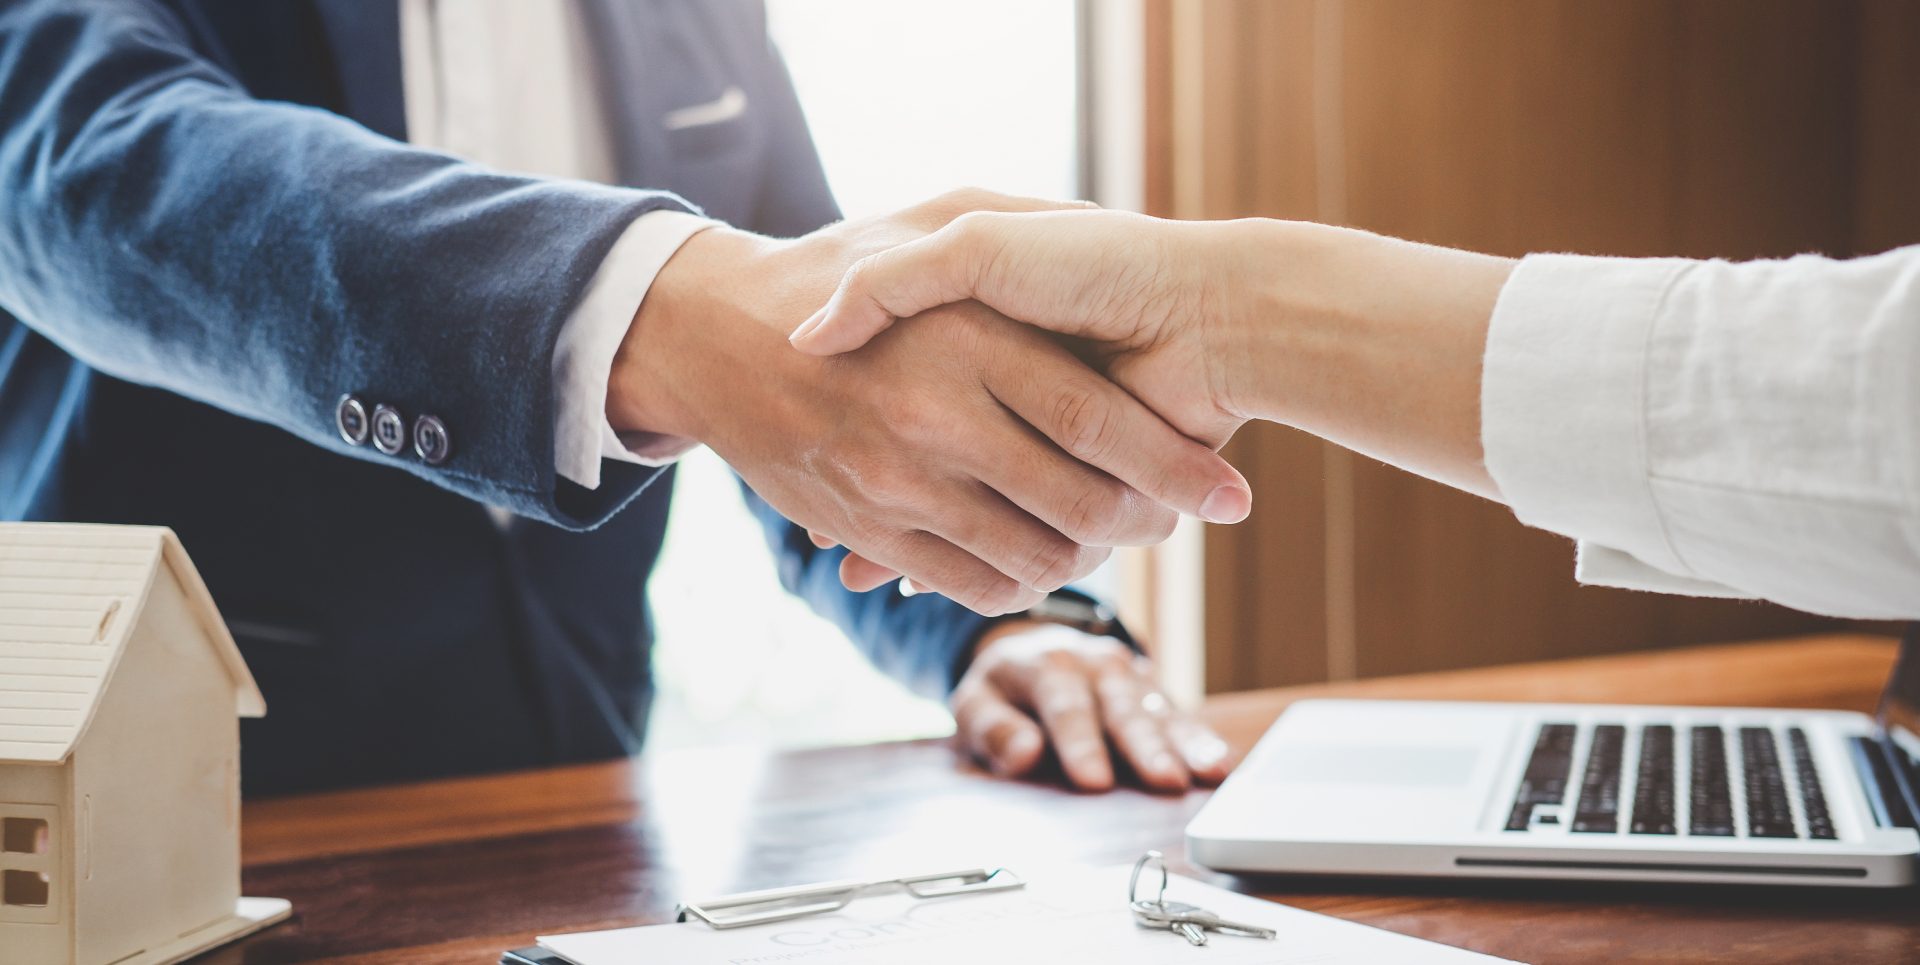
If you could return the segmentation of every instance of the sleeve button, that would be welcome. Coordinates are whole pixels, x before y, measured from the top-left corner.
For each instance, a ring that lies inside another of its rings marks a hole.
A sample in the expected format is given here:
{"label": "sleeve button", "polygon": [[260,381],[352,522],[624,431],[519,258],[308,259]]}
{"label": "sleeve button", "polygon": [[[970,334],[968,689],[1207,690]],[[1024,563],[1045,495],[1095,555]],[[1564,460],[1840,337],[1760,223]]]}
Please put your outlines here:
{"label": "sleeve button", "polygon": [[415,421],[413,429],[413,443],[416,454],[428,465],[439,465],[445,462],[450,454],[451,448],[449,435],[444,424],[438,417],[431,415],[422,415]]}
{"label": "sleeve button", "polygon": [[349,394],[339,398],[336,409],[336,425],[342,439],[351,445],[358,446],[366,444],[369,436],[369,423],[367,411],[362,401],[356,396]]}
{"label": "sleeve button", "polygon": [[407,432],[404,420],[398,410],[382,403],[374,408],[371,420],[371,434],[374,445],[380,452],[390,455],[398,454],[405,446],[407,439]]}

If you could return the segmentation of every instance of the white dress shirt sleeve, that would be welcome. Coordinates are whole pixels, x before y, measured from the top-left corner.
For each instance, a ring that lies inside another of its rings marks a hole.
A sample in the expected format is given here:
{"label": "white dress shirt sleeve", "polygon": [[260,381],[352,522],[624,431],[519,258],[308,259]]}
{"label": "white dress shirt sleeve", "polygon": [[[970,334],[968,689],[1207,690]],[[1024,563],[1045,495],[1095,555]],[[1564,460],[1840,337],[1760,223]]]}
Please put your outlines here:
{"label": "white dress shirt sleeve", "polygon": [[1698,595],[1760,597],[1816,613],[1863,618],[1920,618],[1920,246],[1844,262],[1812,256],[1749,263],[1536,255],[1523,260],[1500,294],[1489,329],[1482,389],[1483,444],[1488,471],[1521,521],[1577,539],[1576,577],[1587,583]]}
{"label": "white dress shirt sleeve", "polygon": [[650,433],[617,434],[604,412],[614,357],[652,283],[664,265],[688,238],[716,222],[678,211],[654,211],[637,218],[612,246],[559,333],[552,364],[556,410],[555,463],[558,474],[590,490],[599,488],[603,458],[649,465],[665,465],[694,447],[694,441]]}

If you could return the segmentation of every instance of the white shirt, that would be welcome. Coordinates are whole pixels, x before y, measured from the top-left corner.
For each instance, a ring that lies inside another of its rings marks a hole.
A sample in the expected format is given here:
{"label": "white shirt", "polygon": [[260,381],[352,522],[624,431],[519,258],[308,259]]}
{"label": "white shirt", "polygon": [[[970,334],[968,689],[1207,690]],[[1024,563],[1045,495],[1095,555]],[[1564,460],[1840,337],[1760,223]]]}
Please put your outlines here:
{"label": "white shirt", "polygon": [[1488,470],[1521,521],[1577,539],[1576,576],[1585,583],[1699,595],[1760,597],[1814,613],[1863,618],[1920,618],[1920,245],[1846,262],[1812,256],[1749,263],[1540,255],[1525,258],[1502,290],[1491,321],[1482,387],[1483,442]]}
{"label": "white shirt", "polygon": [[[505,171],[612,183],[617,169],[603,105],[597,91],[587,27],[576,4],[567,0],[400,0],[404,101],[410,142]],[[603,458],[659,466],[692,447],[689,441],[641,433],[618,436],[604,413],[613,358],[655,276],[687,238],[715,222],[682,212],[652,212],[637,218],[614,244],[558,335],[553,363],[556,421],[554,460],[558,474],[591,490],[599,486]]]}

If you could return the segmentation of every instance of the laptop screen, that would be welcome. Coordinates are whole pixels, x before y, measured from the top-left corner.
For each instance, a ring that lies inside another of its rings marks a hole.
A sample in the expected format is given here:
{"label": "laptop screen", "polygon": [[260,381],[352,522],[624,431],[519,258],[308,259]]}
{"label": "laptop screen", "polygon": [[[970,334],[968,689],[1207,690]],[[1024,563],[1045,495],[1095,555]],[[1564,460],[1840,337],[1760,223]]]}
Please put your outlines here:
{"label": "laptop screen", "polygon": [[1881,699],[1878,715],[1882,743],[1910,808],[1920,804],[1915,798],[1920,795],[1920,622],[1909,624],[1894,668]]}

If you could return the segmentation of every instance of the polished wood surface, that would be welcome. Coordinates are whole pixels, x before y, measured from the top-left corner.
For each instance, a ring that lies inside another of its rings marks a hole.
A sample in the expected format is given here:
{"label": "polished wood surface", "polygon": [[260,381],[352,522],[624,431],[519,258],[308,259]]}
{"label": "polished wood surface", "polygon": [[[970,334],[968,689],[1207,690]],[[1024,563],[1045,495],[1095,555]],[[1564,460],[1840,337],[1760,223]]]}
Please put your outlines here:
{"label": "polished wood surface", "polygon": [[[1345,224],[1424,241],[1513,255],[1536,251],[1744,258],[1819,251],[1843,255],[1920,241],[1920,109],[1920,4],[1848,0],[1152,0],[1148,3],[1147,200],[1151,214],[1183,218],[1279,217]],[[1835,629],[1833,623],[1778,608],[1575,586],[1571,542],[1518,524],[1509,511],[1277,425],[1252,425],[1227,450],[1256,488],[1254,515],[1242,525],[1207,529],[1207,684],[1210,692]]]}
{"label": "polished wood surface", "polygon": [[[1003,862],[1033,876],[1054,865],[1127,862],[1149,847],[1181,854],[1181,830],[1207,793],[1165,798],[1128,790],[1079,796],[1047,782],[994,781],[958,759],[942,741],[781,753],[734,750],[663,753],[635,761],[251,802],[244,813],[245,893],[293,899],[295,920],[207,957],[206,962],[488,963],[537,934],[663,921],[677,898],[838,878]],[[1882,892],[1276,878],[1238,879],[1186,869],[1228,886],[1355,921],[1526,961],[1920,961],[1920,895]],[[1668,703],[1870,709],[1895,652],[1891,641],[1870,637],[1826,637],[1431,674],[1221,696],[1209,700],[1204,713],[1242,751],[1252,744],[1289,701],[1314,696]]]}

